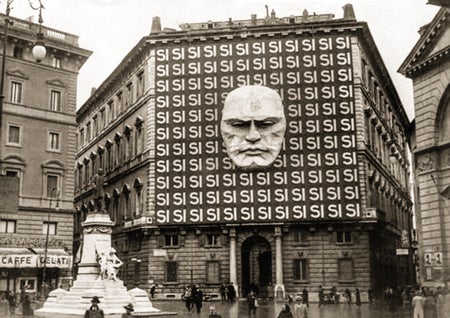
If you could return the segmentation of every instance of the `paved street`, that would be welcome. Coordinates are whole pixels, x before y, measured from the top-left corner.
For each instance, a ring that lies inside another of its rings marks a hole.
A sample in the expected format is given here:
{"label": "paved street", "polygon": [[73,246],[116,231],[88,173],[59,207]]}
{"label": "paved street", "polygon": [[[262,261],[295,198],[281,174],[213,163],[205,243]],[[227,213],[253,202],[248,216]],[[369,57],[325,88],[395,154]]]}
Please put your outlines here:
{"label": "paved street", "polygon": [[[326,305],[321,308],[316,304],[311,304],[309,311],[309,318],[399,318],[410,318],[411,316],[409,308],[400,309],[390,313],[383,304],[375,303],[370,304],[363,304],[360,309],[356,305],[348,306],[343,304],[335,305]],[[222,318],[244,318],[248,317],[247,307],[245,301],[236,302],[232,304],[225,302],[217,301],[204,303],[200,314],[194,313],[188,313],[183,301],[174,301],[153,301],[154,306],[164,311],[177,312],[178,316],[168,316],[171,317],[181,317],[204,318],[208,318],[208,310],[209,306],[214,305]],[[278,303],[263,301],[261,299],[259,308],[257,310],[255,318],[275,318],[277,317],[283,303]],[[6,302],[0,302],[0,317],[5,318],[21,317],[20,310],[15,314],[9,313]],[[33,307],[38,309],[41,305],[34,302]]]}

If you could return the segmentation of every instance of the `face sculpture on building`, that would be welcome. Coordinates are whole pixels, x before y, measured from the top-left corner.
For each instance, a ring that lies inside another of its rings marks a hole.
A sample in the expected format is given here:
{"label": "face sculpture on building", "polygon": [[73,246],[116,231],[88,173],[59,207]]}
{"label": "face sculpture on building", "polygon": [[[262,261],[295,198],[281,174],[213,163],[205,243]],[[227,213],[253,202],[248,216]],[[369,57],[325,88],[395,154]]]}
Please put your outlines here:
{"label": "face sculpture on building", "polygon": [[284,109],[279,94],[274,90],[264,86],[242,86],[230,92],[225,100],[223,109],[220,129],[227,153],[237,167],[247,171],[262,170],[271,166],[280,152],[286,129],[286,121],[284,113]]}

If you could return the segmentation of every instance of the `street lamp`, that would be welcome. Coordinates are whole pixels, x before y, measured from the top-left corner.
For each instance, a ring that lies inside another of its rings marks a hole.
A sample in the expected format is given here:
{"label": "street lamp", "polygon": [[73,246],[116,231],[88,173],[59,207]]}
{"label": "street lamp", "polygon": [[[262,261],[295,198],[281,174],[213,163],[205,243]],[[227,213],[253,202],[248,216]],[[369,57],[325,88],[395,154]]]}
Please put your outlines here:
{"label": "street lamp", "polygon": [[[0,141],[1,139],[2,117],[3,112],[4,100],[4,85],[6,69],[6,56],[8,36],[9,25],[13,23],[10,20],[11,5],[15,0],[7,0],[6,12],[5,12],[3,40],[2,57],[1,67],[0,84]],[[42,23],[43,23],[42,12],[43,7],[41,0],[39,0],[39,5],[34,7],[31,1],[32,0],[28,0],[30,7],[34,10],[39,10],[39,27],[37,35],[37,40],[32,50],[33,57],[39,64],[46,55],[46,49],[43,42]],[[3,174],[2,170],[0,169],[0,175]],[[0,149],[0,159],[1,157],[1,147]],[[1,158],[0,160],[0,167],[1,169]]]}
{"label": "street lamp", "polygon": [[55,186],[55,188],[52,188],[50,195],[49,208],[47,219],[46,236],[45,240],[44,253],[43,273],[42,277],[41,294],[41,299],[45,299],[47,294],[46,273],[46,268],[48,249],[49,234],[50,226],[51,211],[52,203],[52,198],[54,197],[56,202],[55,206],[55,210],[59,208],[58,192],[58,190]]}

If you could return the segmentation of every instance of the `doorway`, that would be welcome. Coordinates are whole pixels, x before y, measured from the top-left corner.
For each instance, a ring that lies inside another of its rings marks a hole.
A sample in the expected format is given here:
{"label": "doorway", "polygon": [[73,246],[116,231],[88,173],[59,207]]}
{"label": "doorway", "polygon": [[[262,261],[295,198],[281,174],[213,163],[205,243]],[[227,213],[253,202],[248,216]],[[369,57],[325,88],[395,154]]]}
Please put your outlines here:
{"label": "doorway", "polygon": [[245,298],[252,288],[257,293],[259,297],[267,297],[267,287],[272,281],[272,253],[270,244],[264,237],[258,236],[253,236],[246,239],[243,243],[241,248],[242,264],[242,270],[241,274],[242,280],[242,296]]}

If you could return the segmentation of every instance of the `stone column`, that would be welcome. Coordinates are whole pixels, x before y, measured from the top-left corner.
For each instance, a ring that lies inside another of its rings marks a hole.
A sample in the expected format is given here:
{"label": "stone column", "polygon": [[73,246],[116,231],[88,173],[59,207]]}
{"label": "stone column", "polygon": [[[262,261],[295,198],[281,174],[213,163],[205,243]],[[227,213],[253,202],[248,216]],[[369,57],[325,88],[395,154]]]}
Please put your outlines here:
{"label": "stone column", "polygon": [[283,280],[283,268],[282,245],[282,234],[281,227],[277,226],[274,230],[275,244],[275,258],[276,262],[275,266],[276,270],[276,279],[274,291],[275,295],[274,294],[274,299],[285,299],[285,288]]}
{"label": "stone column", "polygon": [[230,261],[230,282],[232,282],[235,288],[236,292],[236,297],[239,297],[239,292],[237,280],[237,270],[236,249],[236,229],[234,228],[230,228],[229,232],[230,246],[230,253],[229,257]]}

